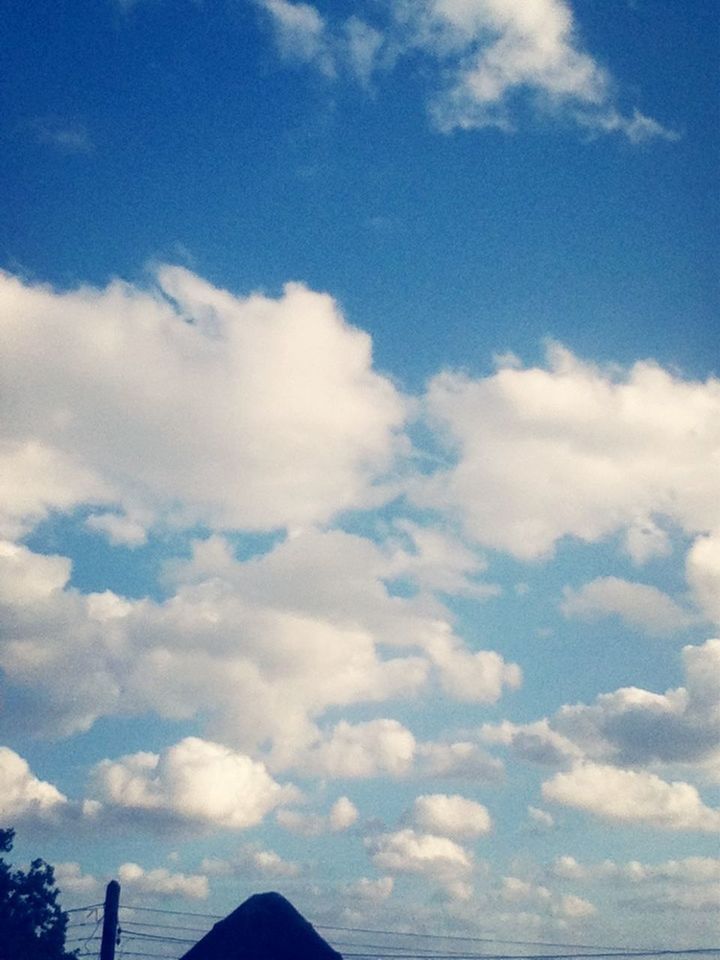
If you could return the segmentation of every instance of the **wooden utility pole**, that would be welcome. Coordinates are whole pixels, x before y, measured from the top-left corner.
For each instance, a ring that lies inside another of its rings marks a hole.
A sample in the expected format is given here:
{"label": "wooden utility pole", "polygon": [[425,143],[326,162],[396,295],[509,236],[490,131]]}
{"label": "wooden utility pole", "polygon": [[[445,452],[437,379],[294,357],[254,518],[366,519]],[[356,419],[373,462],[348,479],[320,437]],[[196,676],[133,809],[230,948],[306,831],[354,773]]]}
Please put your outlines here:
{"label": "wooden utility pole", "polygon": [[104,906],[103,926],[101,943],[100,960],[115,960],[115,948],[117,939],[118,923],[118,914],[120,891],[119,881],[113,880],[107,885]]}

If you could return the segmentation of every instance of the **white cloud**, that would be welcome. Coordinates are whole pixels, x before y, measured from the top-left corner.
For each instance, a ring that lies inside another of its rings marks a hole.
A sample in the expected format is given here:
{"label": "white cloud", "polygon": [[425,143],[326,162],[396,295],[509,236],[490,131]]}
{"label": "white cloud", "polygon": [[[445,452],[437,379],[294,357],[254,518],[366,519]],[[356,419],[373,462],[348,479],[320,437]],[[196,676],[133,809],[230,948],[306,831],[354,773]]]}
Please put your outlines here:
{"label": "white cloud", "polygon": [[122,757],[117,761],[104,760],[94,769],[94,785],[99,799],[112,808],[148,813],[160,819],[176,819],[186,822],[229,829],[244,829],[258,825],[270,811],[295,798],[296,789],[276,783],[261,763],[218,744],[189,736],[160,754],[138,753]]}
{"label": "white cloud", "polygon": [[578,589],[564,587],[564,599],[560,607],[565,616],[591,620],[616,614],[632,626],[656,635],[667,635],[681,631],[697,621],[697,616],[681,607],[659,589],[650,585],[627,581],[611,576],[597,578]]}
{"label": "white cloud", "polygon": [[474,578],[488,567],[486,561],[456,538],[439,528],[425,527],[407,520],[397,520],[393,528],[407,537],[411,546],[410,551],[399,543],[394,549],[391,539],[389,547],[391,553],[386,574],[387,578],[409,578],[418,588],[436,592],[482,598],[496,595],[500,592],[498,586],[479,582]]}
{"label": "white cloud", "polygon": [[118,877],[124,890],[136,896],[166,898],[182,897],[186,899],[205,900],[209,895],[209,885],[207,876],[195,874],[189,875],[181,873],[174,873],[164,868],[147,870],[135,863],[129,862],[121,865],[118,870]]}
{"label": "white cloud", "polygon": [[697,538],[688,554],[686,568],[687,580],[698,605],[708,619],[720,625],[720,533]]}
{"label": "white cloud", "polygon": [[56,882],[65,903],[67,896],[92,900],[100,897],[102,890],[101,880],[92,875],[83,873],[81,866],[78,862],[59,862],[54,864],[54,873]]}
{"label": "white cloud", "polygon": [[328,76],[333,76],[335,72],[334,57],[327,34],[326,23],[315,6],[305,3],[291,3],[286,0],[257,0],[260,6],[270,15],[275,34],[276,41],[282,55],[288,59],[309,63],[314,65]]}
{"label": "white cloud", "polygon": [[333,805],[327,815],[308,813],[294,809],[282,809],[277,812],[276,817],[278,823],[285,829],[292,833],[307,837],[312,837],[327,833],[334,833],[343,832],[355,824],[359,816],[357,808],[347,797],[340,797]]}
{"label": "white cloud", "polygon": [[668,533],[651,518],[640,518],[628,528],[625,535],[625,548],[628,554],[636,565],[641,565],[653,557],[669,556],[673,552]]}
{"label": "white cloud", "polygon": [[604,880],[626,880],[634,884],[667,880],[673,880],[684,884],[707,883],[720,880],[720,859],[716,858],[696,856],[675,860],[662,861],[655,864],[647,864],[636,861],[620,863],[610,860],[589,864],[581,864],[573,857],[567,855],[556,858],[551,869],[554,875],[566,879],[586,881],[599,879]]}
{"label": "white cloud", "polygon": [[4,820],[29,819],[54,820],[67,806],[67,798],[52,784],[36,777],[31,770],[27,761],[8,747],[2,746],[0,750],[0,815]]}
{"label": "white cloud", "polygon": [[358,810],[348,797],[342,796],[333,805],[329,813],[328,817],[331,830],[336,832],[346,830],[356,823],[359,815]]}
{"label": "white cloud", "polygon": [[720,758],[720,640],[712,639],[701,645],[684,647],[682,656],[686,675],[685,685],[661,695],[631,686],[598,697],[594,705],[565,706],[549,721],[556,732],[575,744],[576,750],[595,760],[617,762],[626,765],[645,765],[656,762],[689,766],[707,770],[710,777]]}
{"label": "white cloud", "polygon": [[578,809],[615,823],[636,824],[676,831],[720,832],[720,811],[709,808],[702,801],[696,788],[688,783],[677,781],[669,783],[654,774],[644,771],[625,770],[607,765],[583,763],[566,773],[559,773],[542,785],[542,794],[545,799]]}
{"label": "white cloud", "polygon": [[706,383],[683,380],[649,362],[636,363],[628,372],[604,370],[582,362],[557,344],[548,349],[548,368],[502,369],[480,380],[453,373],[441,373],[431,381],[427,397],[428,414],[448,440],[455,465],[415,482],[411,492],[417,503],[454,514],[477,542],[528,559],[550,554],[559,539],[570,536],[590,543],[637,526],[651,516],[666,518],[692,536],[720,526],[720,474],[715,453],[720,443],[720,383],[710,378]]}
{"label": "white cloud", "polygon": [[555,911],[562,916],[574,919],[582,918],[586,918],[597,914],[597,909],[592,903],[585,899],[576,895],[570,894],[566,894],[561,896]]}
{"label": "white cloud", "polygon": [[405,417],[404,402],[389,380],[373,372],[370,337],[345,323],[332,298],[291,283],[277,300],[258,295],[242,298],[216,288],[183,268],[162,266],[149,290],[116,281],[104,289],[85,287],[62,293],[0,273],[0,314],[3,326],[4,431],[0,438],[3,465],[3,522],[12,537],[54,509],[66,510],[84,503],[102,504],[131,516],[171,515],[175,523],[207,522],[218,527],[264,529],[326,520],[338,511],[372,501],[375,483],[392,462],[398,448],[397,434]]}
{"label": "white cloud", "polygon": [[480,731],[481,738],[488,743],[512,747],[515,753],[523,760],[549,766],[563,765],[569,760],[581,758],[584,752],[570,739],[552,728],[548,720],[544,719],[527,724],[515,724],[509,721],[503,721],[498,724],[484,724]]}
{"label": "white cloud", "polygon": [[[325,742],[316,722],[329,708],[388,700],[421,693],[433,678],[451,695],[478,702],[496,701],[504,686],[516,684],[519,670],[491,651],[469,651],[451,629],[449,610],[428,594],[407,598],[391,596],[384,581],[394,563],[394,544],[388,550],[358,535],[310,529],[282,541],[267,553],[243,562],[236,560],[229,542],[217,535],[196,544],[191,558],[168,567],[165,578],[168,600],[127,600],[111,592],[83,595],[67,585],[71,564],[63,557],[48,558],[11,544],[0,550],[1,615],[0,664],[8,681],[24,692],[4,721],[57,737],[89,728],[99,716],[153,712],[176,720],[202,715],[207,735],[249,752],[270,741],[273,770],[289,767],[315,743],[317,755],[310,762],[324,763],[334,748]],[[313,569],[313,591],[307,590],[307,574]],[[349,762],[341,757],[332,763],[342,766]]]}
{"label": "white cloud", "polygon": [[204,859],[201,864],[201,869],[207,874],[215,876],[223,876],[232,875],[244,877],[255,877],[264,879],[279,878],[290,878],[299,875],[301,868],[298,863],[286,860],[274,851],[265,849],[256,845],[246,845],[235,856],[228,860],[213,858]]}
{"label": "white cloud", "polygon": [[366,846],[375,867],[391,874],[413,874],[423,876],[441,886],[453,898],[464,900],[470,895],[469,880],[474,870],[474,863],[471,853],[450,838],[423,833],[408,828],[392,833],[382,834],[366,839]]}
{"label": "white cloud", "polygon": [[3,575],[0,579],[0,603],[10,606],[26,607],[41,603],[51,598],[65,587],[70,577],[71,563],[66,557],[39,554],[31,552],[27,547],[0,540],[0,563]]}
{"label": "white cloud", "polygon": [[341,721],[335,726],[327,737],[298,759],[297,763],[303,772],[339,778],[363,778],[389,775],[398,777],[408,774],[412,767],[417,742],[412,733],[395,719],[378,719],[357,724]]}
{"label": "white cloud", "polygon": [[592,57],[578,49],[571,7],[563,0],[535,0],[531,3],[520,0],[430,0],[419,5],[421,38],[424,45],[438,54],[452,57],[457,63],[453,80],[448,90],[437,99],[434,108],[435,118],[441,129],[511,126],[509,102],[517,93],[528,92],[542,99],[548,107],[569,103],[596,109],[608,99],[608,79]]}
{"label": "white cloud", "polygon": [[418,743],[416,751],[416,770],[419,776],[430,778],[443,778],[495,783],[503,782],[505,773],[504,764],[500,759],[490,755],[477,744],[466,740],[449,742],[430,742]]}
{"label": "white cloud", "polygon": [[132,547],[144,544],[147,540],[147,533],[143,524],[132,518],[112,513],[91,514],[86,521],[86,526],[90,529],[105,534],[112,545],[120,545]]}
{"label": "white cloud", "polygon": [[517,877],[511,876],[507,876],[502,879],[500,895],[503,900],[513,903],[521,903],[529,901],[537,901],[541,903],[546,903],[550,901],[551,897],[550,891],[544,886],[535,884]]}
{"label": "white cloud", "polygon": [[[677,135],[635,108],[627,116],[616,106],[614,85],[607,71],[582,47],[571,5],[565,0],[395,0],[386,6],[390,18],[375,28],[354,14],[349,19],[333,27],[312,5],[281,0],[256,0],[272,17],[276,40],[283,56],[312,64],[328,77],[348,72],[365,85],[378,69],[390,69],[400,58],[416,57],[419,50],[426,56],[425,73],[431,76],[435,91],[429,109],[436,126],[444,132],[492,126],[511,131],[518,105],[527,102],[542,115],[569,118],[594,134],[620,132],[633,144],[656,138],[677,139]],[[382,17],[383,9],[367,5],[374,18]]]}
{"label": "white cloud", "polygon": [[531,805],[528,805],[527,809],[530,820],[539,827],[548,828],[552,828],[555,822],[553,817],[549,812]]}
{"label": "white cloud", "polygon": [[458,838],[473,838],[488,833],[492,827],[492,821],[486,807],[479,803],[459,795],[431,794],[419,796],[415,799],[411,813],[411,819],[418,830],[425,833]]}
{"label": "white cloud", "polygon": [[370,903],[375,904],[385,901],[391,896],[394,886],[394,879],[390,876],[386,876],[374,879],[363,877],[353,883],[349,884],[345,891],[348,897]]}
{"label": "white cloud", "polygon": [[449,628],[439,633],[426,644],[427,652],[438,670],[442,689],[453,698],[464,702],[493,703],[500,698],[505,687],[516,689],[522,684],[522,671],[517,664],[505,662],[499,654],[493,651],[470,652],[450,632]]}

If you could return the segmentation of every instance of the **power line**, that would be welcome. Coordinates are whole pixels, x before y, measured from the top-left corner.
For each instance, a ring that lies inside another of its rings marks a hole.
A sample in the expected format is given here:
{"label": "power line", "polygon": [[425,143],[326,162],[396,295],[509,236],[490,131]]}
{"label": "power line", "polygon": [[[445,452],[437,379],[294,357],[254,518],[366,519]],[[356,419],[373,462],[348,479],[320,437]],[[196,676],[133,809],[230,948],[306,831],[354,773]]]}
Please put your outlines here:
{"label": "power line", "polygon": [[539,941],[511,940],[498,937],[488,937],[435,934],[416,932],[407,932],[366,928],[357,928],[319,924],[313,924],[319,929],[385,935],[389,936],[418,938],[433,940],[444,940],[485,943],[502,943],[517,946],[538,946],[559,947],[573,949],[619,951],[618,956],[629,948],[603,945],[596,945]]}
{"label": "power line", "polygon": [[[461,960],[579,960],[590,957],[598,960],[602,958],[621,957],[646,958],[665,957],[675,957],[691,955],[696,956],[720,954],[720,947],[715,948],[707,948],[644,950],[635,950],[618,953],[568,954],[480,954],[476,953],[456,954],[441,953],[431,954],[424,954],[412,953],[392,955],[392,960],[446,960],[451,957]],[[360,960],[378,954],[356,953],[344,953],[343,958],[356,958]]]}
{"label": "power line", "polygon": [[219,920],[224,919],[224,915],[218,915],[208,914],[190,911],[178,911],[161,908],[156,908],[123,904],[120,909],[137,911],[179,916],[185,916],[200,917],[208,919]]}

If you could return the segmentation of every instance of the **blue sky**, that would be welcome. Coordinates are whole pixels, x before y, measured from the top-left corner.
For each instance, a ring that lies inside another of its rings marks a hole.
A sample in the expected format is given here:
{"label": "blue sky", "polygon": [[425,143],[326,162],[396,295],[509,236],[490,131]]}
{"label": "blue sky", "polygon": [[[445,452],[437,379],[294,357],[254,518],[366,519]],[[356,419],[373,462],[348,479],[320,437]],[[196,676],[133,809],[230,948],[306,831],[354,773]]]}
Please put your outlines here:
{"label": "blue sky", "polygon": [[221,913],[258,889],[280,888],[312,918],[347,926],[415,927],[519,939],[690,947],[716,943],[720,759],[718,664],[720,387],[718,383],[716,5],[639,0],[379,0],[309,4],[278,0],[79,0],[70,7],[12,3],[1,51],[6,69],[0,165],[5,197],[0,236],[4,403],[0,508],[1,820],[18,828],[18,855],[55,861],[67,904],[87,903],[116,875],[128,900]]}

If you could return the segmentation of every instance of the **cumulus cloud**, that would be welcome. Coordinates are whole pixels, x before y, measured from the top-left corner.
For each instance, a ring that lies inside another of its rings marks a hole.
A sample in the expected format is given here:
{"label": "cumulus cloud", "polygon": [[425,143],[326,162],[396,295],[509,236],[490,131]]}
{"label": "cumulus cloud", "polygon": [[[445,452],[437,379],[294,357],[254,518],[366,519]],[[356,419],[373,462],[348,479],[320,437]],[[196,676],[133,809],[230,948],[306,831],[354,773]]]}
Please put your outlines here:
{"label": "cumulus cloud", "polygon": [[147,532],[143,524],[132,518],[109,512],[93,514],[88,517],[86,521],[87,528],[104,534],[112,545],[133,547],[143,545],[147,540]]}
{"label": "cumulus cloud", "polygon": [[[319,752],[312,762],[324,763],[331,747],[323,744],[317,721],[329,708],[364,702],[382,702],[419,693],[433,682],[463,699],[489,703],[519,679],[519,670],[491,651],[470,651],[453,632],[448,609],[427,594],[406,598],[392,596],[384,582],[390,568],[397,569],[394,545],[387,550],[365,538],[335,530],[310,529],[284,539],[262,556],[238,562],[228,540],[217,535],[195,544],[191,558],[167,568],[165,583],[168,600],[126,600],[112,592],[84,595],[68,586],[71,569],[67,558],[41,556],[21,546],[6,544],[0,552],[0,663],[7,681],[23,692],[3,721],[58,736],[89,728],[99,716],[153,712],[176,720],[202,715],[208,736],[250,751],[270,741],[273,770],[290,766],[315,742]],[[313,571],[313,591],[307,591],[308,569]]]}
{"label": "cumulus cloud", "polygon": [[205,900],[209,895],[209,886],[208,879],[205,875],[176,873],[163,868],[159,868],[147,870],[135,863],[129,862],[121,865],[118,869],[118,877],[123,889],[137,896],[159,898],[168,898],[181,897],[186,899]]}
{"label": "cumulus cloud", "polygon": [[336,833],[345,831],[356,823],[359,815],[358,810],[349,798],[342,796],[334,803],[327,815],[308,813],[294,809],[282,809],[277,812],[276,817],[278,823],[284,828],[293,833],[308,837],[316,836],[326,833]]}
{"label": "cumulus cloud", "polygon": [[373,879],[363,877],[348,885],[345,890],[348,897],[373,904],[379,903],[386,900],[391,896],[394,886],[394,879],[390,875]]}
{"label": "cumulus cloud", "polygon": [[463,523],[466,533],[480,543],[528,559],[548,555],[563,536],[593,543],[615,532],[631,530],[652,517],[665,518],[693,537],[720,526],[717,492],[720,482],[715,454],[720,440],[720,383],[684,381],[650,362],[638,362],[628,371],[602,369],[583,362],[557,344],[549,346],[547,368],[503,368],[480,380],[448,371],[432,379],[427,396],[427,411],[439,430],[448,436],[453,465],[415,483],[411,492],[417,503],[451,513]]}
{"label": "cumulus cloud", "polygon": [[500,698],[505,687],[516,690],[522,684],[522,672],[518,664],[505,662],[499,654],[493,651],[470,652],[448,629],[429,640],[426,646],[427,652],[438,670],[441,685],[444,691],[453,698],[464,702],[493,703]]}
{"label": "cumulus cloud", "polygon": [[[428,107],[436,127],[444,132],[493,126],[508,131],[514,129],[518,107],[528,104],[541,115],[569,118],[594,134],[621,133],[633,144],[656,138],[677,139],[677,135],[636,108],[626,114],[616,105],[615,86],[608,72],[583,47],[569,0],[471,0],[395,0],[387,6],[388,17],[373,27],[355,13],[347,21],[330,24],[313,5],[282,0],[257,0],[271,16],[276,40],[282,56],[312,64],[328,77],[349,73],[365,85],[377,70],[389,69],[400,59],[422,53],[435,90]],[[377,20],[383,11],[368,5],[368,12]]]}
{"label": "cumulus cloud", "polygon": [[502,760],[491,755],[476,743],[466,740],[444,742],[440,741],[419,743],[416,752],[416,770],[419,776],[427,778],[456,779],[487,783],[501,783],[505,777],[505,769]]}
{"label": "cumulus cloud", "polygon": [[675,831],[720,832],[720,810],[711,809],[704,804],[696,788],[688,783],[677,781],[670,783],[647,771],[637,771],[584,762],[566,773],[559,773],[542,785],[542,794],[545,799],[586,812],[608,821],[630,825],[635,824]]}
{"label": "cumulus cloud", "polygon": [[595,579],[576,590],[566,587],[560,608],[565,616],[589,620],[615,615],[620,617],[630,625],[655,635],[668,635],[681,631],[697,621],[697,616],[686,610],[657,588],[646,584],[631,582],[615,577],[609,576]]}
{"label": "cumulus cloud", "polygon": [[684,646],[682,657],[686,675],[685,685],[660,694],[633,687],[622,688],[612,693],[599,695],[594,705],[564,706],[551,721],[552,728],[575,745],[576,749],[595,760],[609,761],[626,765],[646,765],[656,762],[689,766],[704,769],[710,777],[720,761],[720,640],[712,639],[701,645]]}
{"label": "cumulus cloud", "polygon": [[69,896],[73,898],[88,900],[94,900],[100,897],[102,889],[102,882],[93,875],[84,873],[80,864],[76,862],[59,862],[54,864],[54,873],[57,885],[63,897]]}
{"label": "cumulus cloud", "polygon": [[531,805],[527,806],[528,816],[535,826],[543,828],[552,828],[555,823],[553,816],[549,812]]}
{"label": "cumulus cloud", "polygon": [[411,770],[416,747],[415,736],[395,719],[379,719],[356,724],[340,721],[323,741],[317,744],[298,761],[304,772],[342,778],[363,778],[383,775],[400,776],[406,775]]}
{"label": "cumulus cloud", "polygon": [[25,759],[6,746],[1,746],[0,751],[0,817],[7,821],[30,819],[36,819],[53,821],[67,806],[67,798],[52,784],[36,777]]}
{"label": "cumulus cloud", "polygon": [[636,860],[620,863],[608,859],[599,863],[581,864],[574,857],[566,855],[556,858],[552,866],[552,871],[555,876],[565,879],[585,881],[598,879],[607,880],[623,879],[635,884],[661,880],[669,880],[678,881],[684,884],[706,883],[720,880],[720,858],[698,856],[662,861],[655,864],[647,864]]}
{"label": "cumulus cloud", "polygon": [[688,582],[697,604],[707,618],[720,625],[720,534],[714,533],[704,536],[698,537],[687,555],[686,574]]}
{"label": "cumulus cloud", "polygon": [[459,795],[437,794],[430,794],[416,797],[410,815],[415,826],[424,833],[460,838],[473,838],[488,833],[492,827],[492,821],[486,806]]}
{"label": "cumulus cloud", "polygon": [[509,721],[503,721],[498,724],[484,724],[480,731],[480,737],[487,743],[511,747],[518,757],[526,761],[549,766],[563,765],[570,760],[584,757],[583,750],[570,739],[551,727],[550,722],[546,719],[526,724],[515,724]]}
{"label": "cumulus cloud", "polygon": [[201,867],[204,873],[213,876],[225,876],[229,875],[262,879],[285,878],[296,877],[302,870],[298,863],[286,860],[274,851],[250,844],[243,847],[236,855],[229,859],[209,858],[202,860]]}
{"label": "cumulus cloud", "polygon": [[375,867],[390,874],[411,874],[423,876],[441,886],[453,898],[465,901],[471,894],[470,879],[474,870],[474,861],[472,855],[458,843],[446,837],[417,832],[409,827],[392,833],[381,834],[367,839],[366,846]]}
{"label": "cumulus cloud", "polygon": [[130,515],[171,515],[174,522],[192,524],[200,520],[219,527],[265,529],[325,520],[340,510],[369,503],[377,480],[392,462],[405,413],[404,402],[389,380],[373,371],[370,337],[346,323],[332,298],[291,283],[277,300],[258,295],[242,298],[216,288],[183,268],[162,266],[149,290],[116,281],[104,289],[85,287],[66,292],[26,283],[8,274],[0,274],[0,314],[3,318],[4,431],[0,438],[3,463],[3,524],[12,537],[54,509],[68,509],[85,503],[106,505]]}
{"label": "cumulus cloud", "polygon": [[245,829],[258,825],[270,811],[296,797],[295,788],[275,782],[263,764],[223,746],[195,737],[188,737],[159,754],[143,752],[125,756],[117,760],[104,760],[94,769],[94,785],[97,798],[110,808],[146,813],[161,821],[170,820],[228,829]]}
{"label": "cumulus cloud", "polygon": [[258,0],[259,4],[270,17],[279,49],[283,56],[289,59],[313,64],[330,77],[335,73],[334,58],[330,45],[326,23],[316,8],[308,3],[291,3],[286,0]]}

